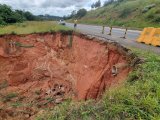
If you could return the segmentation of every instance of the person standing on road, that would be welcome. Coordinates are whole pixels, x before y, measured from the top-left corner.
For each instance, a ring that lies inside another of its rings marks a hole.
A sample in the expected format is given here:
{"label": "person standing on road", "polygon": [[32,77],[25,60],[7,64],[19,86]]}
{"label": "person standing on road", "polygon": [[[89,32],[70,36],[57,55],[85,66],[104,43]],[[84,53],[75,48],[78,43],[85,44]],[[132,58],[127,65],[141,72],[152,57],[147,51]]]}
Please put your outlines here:
{"label": "person standing on road", "polygon": [[78,19],[74,20],[74,28],[78,27],[77,26],[77,22],[79,21],[76,20]]}

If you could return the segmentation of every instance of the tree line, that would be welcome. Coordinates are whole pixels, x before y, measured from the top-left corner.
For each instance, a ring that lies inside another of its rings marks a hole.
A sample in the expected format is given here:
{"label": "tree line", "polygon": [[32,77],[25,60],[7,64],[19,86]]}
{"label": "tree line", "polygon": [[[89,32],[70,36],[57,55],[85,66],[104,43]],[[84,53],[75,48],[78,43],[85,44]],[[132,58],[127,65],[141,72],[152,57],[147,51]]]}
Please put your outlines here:
{"label": "tree line", "polygon": [[105,0],[104,6],[105,6],[109,5],[113,3],[120,4],[118,3],[125,1],[123,0],[107,0],[106,2]]}
{"label": "tree line", "polygon": [[98,1],[92,4],[91,7],[92,8],[96,8],[101,7],[101,1],[99,0]]}
{"label": "tree line", "polygon": [[38,18],[31,13],[27,11],[18,10],[14,10],[9,6],[4,4],[0,4],[0,23],[1,25],[5,25],[7,24],[20,22],[27,21],[32,21],[37,19]]}
{"label": "tree line", "polygon": [[69,19],[74,18],[79,19],[86,15],[87,14],[87,10],[83,8],[81,9],[77,10],[79,11],[73,10],[70,15],[62,17],[65,19]]}
{"label": "tree line", "polygon": [[[64,18],[62,19],[73,19],[74,18],[79,19],[86,15],[87,14],[87,10],[83,8],[77,11],[75,10],[72,11],[70,15],[62,17]],[[123,1],[125,0],[106,0],[104,4],[102,5],[105,6],[106,6],[113,3],[118,3],[118,4]],[[91,4],[91,8],[93,9],[96,8],[94,9],[101,7],[101,0],[99,0]]]}

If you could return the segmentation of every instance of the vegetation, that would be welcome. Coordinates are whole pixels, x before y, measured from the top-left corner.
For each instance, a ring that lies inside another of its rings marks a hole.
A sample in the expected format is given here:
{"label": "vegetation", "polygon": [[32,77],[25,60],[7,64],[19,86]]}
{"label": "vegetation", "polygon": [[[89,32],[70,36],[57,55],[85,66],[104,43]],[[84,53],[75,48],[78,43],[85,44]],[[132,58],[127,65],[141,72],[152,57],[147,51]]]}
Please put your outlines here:
{"label": "vegetation", "polygon": [[115,3],[118,4],[123,1],[125,0],[107,0],[106,2],[105,0],[104,6],[108,6],[107,5]]}
{"label": "vegetation", "polygon": [[11,103],[11,106],[15,108],[22,106],[22,103],[18,102],[13,102],[15,103]]}
{"label": "vegetation", "polygon": [[92,8],[97,8],[101,6],[101,1],[99,0],[98,1],[92,4],[91,7]]}
{"label": "vegetation", "polygon": [[36,20],[36,17],[31,13],[27,11],[16,10],[12,10],[12,9],[11,7],[4,4],[5,5],[0,4],[0,25],[6,25],[12,23],[22,22],[27,20],[28,21]]}
{"label": "vegetation", "polygon": [[160,1],[158,0],[117,0],[110,0],[106,2],[103,7],[98,8],[94,10],[88,11],[86,15],[80,19],[79,20],[80,23],[89,24],[95,24],[111,26],[122,26],[135,28],[154,27],[160,27]]}
{"label": "vegetation", "polygon": [[39,15],[37,16],[39,20],[47,20],[47,21],[51,20],[58,21],[63,19],[63,17],[56,16],[45,14],[47,15]]}
{"label": "vegetation", "polygon": [[142,52],[135,50],[134,50],[137,55],[143,57],[144,61],[145,60],[144,64],[140,64],[130,75],[126,83],[123,85],[119,87],[110,90],[105,93],[103,99],[98,102],[93,101],[81,102],[74,102],[68,101],[56,107],[51,110],[46,111],[46,113],[40,114],[37,118],[37,120],[78,120],[76,119],[83,120],[159,120],[160,118],[160,73],[159,75],[160,67],[160,57],[157,55],[153,54],[149,52]]}
{"label": "vegetation", "polygon": [[51,32],[63,30],[70,30],[70,29],[63,26],[59,25],[55,22],[51,21],[29,21],[31,22],[17,23],[12,25],[4,26],[0,28],[0,34],[23,34],[38,33]]}
{"label": "vegetation", "polygon": [[7,102],[14,98],[18,96],[18,94],[16,93],[10,93],[8,94],[3,96],[3,98],[1,99],[3,102]]}
{"label": "vegetation", "polygon": [[83,8],[77,11],[73,10],[75,11],[72,11],[71,15],[67,16],[68,17],[64,16],[64,19],[72,19],[70,18],[74,19],[72,18],[76,19],[74,18],[79,19],[83,17],[87,14],[87,10]]}
{"label": "vegetation", "polygon": [[87,12],[86,9],[80,9],[80,10],[76,12],[78,13],[74,16],[77,18],[81,18],[86,15]]}

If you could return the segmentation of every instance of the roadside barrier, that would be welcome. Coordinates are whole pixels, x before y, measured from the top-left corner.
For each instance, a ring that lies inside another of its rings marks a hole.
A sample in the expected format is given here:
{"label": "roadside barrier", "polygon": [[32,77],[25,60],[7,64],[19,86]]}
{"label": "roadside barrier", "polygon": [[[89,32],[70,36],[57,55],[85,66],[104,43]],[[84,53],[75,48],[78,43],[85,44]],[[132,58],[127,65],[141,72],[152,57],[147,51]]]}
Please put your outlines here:
{"label": "roadside barrier", "polygon": [[[142,31],[140,36],[137,40],[137,42],[144,43],[150,45],[156,46],[160,46],[160,28],[148,27],[149,28],[144,28],[144,30]],[[120,37],[121,38],[126,39],[127,37],[128,28],[125,28],[124,36]],[[111,26],[108,34],[106,34],[111,36],[112,34],[113,27]],[[105,26],[102,26],[102,34],[106,33],[105,32]]]}
{"label": "roadside barrier", "polygon": [[[142,32],[139,38],[137,39],[137,42],[141,42],[141,43],[150,43],[150,40],[152,36],[151,36],[152,31],[154,31],[155,28],[152,27],[149,27],[149,28],[144,28],[144,30]],[[146,39],[148,39],[146,42]],[[149,38],[149,39],[148,39]]]}
{"label": "roadside barrier", "polygon": [[[110,27],[109,28],[109,33],[106,35],[110,35],[111,37],[113,28],[112,26]],[[125,32],[123,37],[120,37],[126,39],[128,28],[125,28]],[[105,32],[105,26],[102,26],[102,30],[101,33],[104,34]]]}
{"label": "roadside barrier", "polygon": [[140,36],[137,40],[137,42],[145,43],[146,44],[150,44],[154,46],[160,46],[160,28],[156,28],[150,27],[148,28],[144,28],[144,29]]}
{"label": "roadside barrier", "polygon": [[[126,39],[128,28],[125,28],[125,32],[123,37],[119,37],[122,38]],[[111,36],[112,34],[113,27],[111,26],[108,34],[106,34]]]}
{"label": "roadside barrier", "polygon": [[112,25],[110,28],[110,31],[108,35],[112,35]]}
{"label": "roadside barrier", "polygon": [[104,34],[104,32],[105,26],[102,26],[102,34]]}
{"label": "roadside barrier", "polygon": [[155,32],[152,39],[151,45],[156,46],[160,46],[160,28],[157,28],[155,31]]}
{"label": "roadside barrier", "polygon": [[123,37],[120,37],[126,39],[128,28],[126,28],[125,31],[125,32]]}

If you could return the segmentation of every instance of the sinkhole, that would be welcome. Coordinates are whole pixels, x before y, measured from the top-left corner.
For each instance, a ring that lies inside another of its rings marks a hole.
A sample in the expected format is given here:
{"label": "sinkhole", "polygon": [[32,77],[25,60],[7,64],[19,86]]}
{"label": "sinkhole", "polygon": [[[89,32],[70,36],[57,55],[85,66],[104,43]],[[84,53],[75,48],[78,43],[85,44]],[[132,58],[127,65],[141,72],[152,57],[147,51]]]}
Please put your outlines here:
{"label": "sinkhole", "polygon": [[[125,80],[130,72],[132,71],[137,60],[136,56],[132,54],[130,50],[122,46],[117,43],[107,40],[98,38],[91,36],[78,33],[66,32],[57,32],[53,33],[44,33],[24,35],[4,35],[0,36],[0,84],[7,83],[8,85],[5,89],[1,88],[0,93],[4,95],[8,93],[15,92],[24,97],[21,101],[24,102],[31,102],[35,101],[41,106],[45,104],[58,104],[69,98],[76,100],[80,100],[97,99],[101,97],[105,91],[112,87],[119,84]],[[45,101],[49,101],[48,103]]]}

